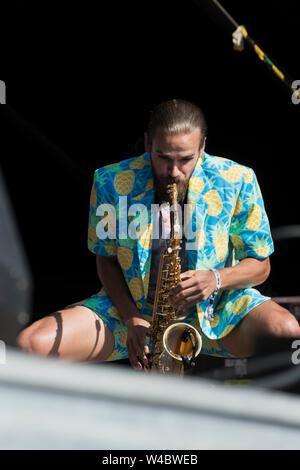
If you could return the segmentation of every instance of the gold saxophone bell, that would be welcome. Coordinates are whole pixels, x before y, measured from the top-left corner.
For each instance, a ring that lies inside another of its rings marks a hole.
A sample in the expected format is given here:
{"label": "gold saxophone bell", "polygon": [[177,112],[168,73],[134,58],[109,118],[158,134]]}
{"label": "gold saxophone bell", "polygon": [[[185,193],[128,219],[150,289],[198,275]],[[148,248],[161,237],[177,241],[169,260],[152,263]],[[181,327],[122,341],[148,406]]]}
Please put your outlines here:
{"label": "gold saxophone bell", "polygon": [[163,344],[165,348],[169,355],[175,359],[182,361],[182,356],[185,356],[189,359],[194,358],[200,353],[202,345],[202,339],[200,334],[196,328],[186,323],[173,323],[166,329],[163,335]]}

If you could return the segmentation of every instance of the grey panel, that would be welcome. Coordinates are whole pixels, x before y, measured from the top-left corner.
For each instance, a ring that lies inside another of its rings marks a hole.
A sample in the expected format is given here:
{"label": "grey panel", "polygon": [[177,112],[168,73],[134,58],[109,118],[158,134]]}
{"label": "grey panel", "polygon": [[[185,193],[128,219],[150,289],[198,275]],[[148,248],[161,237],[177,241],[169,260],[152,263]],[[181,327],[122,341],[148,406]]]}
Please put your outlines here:
{"label": "grey panel", "polygon": [[18,233],[18,229],[0,168],[0,339],[4,341],[8,344],[13,345],[17,334],[22,327],[29,322],[30,318],[32,283],[31,276],[25,255],[21,239]]}
{"label": "grey panel", "polygon": [[191,449],[300,449],[300,398],[283,393],[246,387],[232,387],[204,379],[149,376],[142,373],[112,365],[67,363],[50,358],[42,358],[8,349],[6,365],[0,365],[0,449]]}

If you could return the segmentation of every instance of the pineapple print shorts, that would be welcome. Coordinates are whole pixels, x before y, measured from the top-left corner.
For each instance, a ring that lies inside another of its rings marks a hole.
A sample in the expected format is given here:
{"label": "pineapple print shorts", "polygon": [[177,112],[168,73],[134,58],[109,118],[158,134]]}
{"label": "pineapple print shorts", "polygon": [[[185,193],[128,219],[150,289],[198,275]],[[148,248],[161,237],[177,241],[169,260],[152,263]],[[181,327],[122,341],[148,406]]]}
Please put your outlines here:
{"label": "pineapple print shorts", "polygon": [[[117,310],[113,305],[110,299],[100,291],[99,293],[78,302],[69,305],[63,308],[69,308],[81,305],[90,309],[99,316],[113,333],[115,342],[113,352],[105,361],[114,361],[128,358],[126,343],[127,335],[127,329]],[[191,309],[189,314],[185,321],[198,329],[202,338],[202,345],[201,354],[214,356],[218,357],[233,358],[235,357],[225,350],[219,339],[210,339],[200,330],[197,317],[195,310]],[[142,314],[145,319],[151,323],[152,315],[152,306],[148,304],[145,309],[144,307]]]}

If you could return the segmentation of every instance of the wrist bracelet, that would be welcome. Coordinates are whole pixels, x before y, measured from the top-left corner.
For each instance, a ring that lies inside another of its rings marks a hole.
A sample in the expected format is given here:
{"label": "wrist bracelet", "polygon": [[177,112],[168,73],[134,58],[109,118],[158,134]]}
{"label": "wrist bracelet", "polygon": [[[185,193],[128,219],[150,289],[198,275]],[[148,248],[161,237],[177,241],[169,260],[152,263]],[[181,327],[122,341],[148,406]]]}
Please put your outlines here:
{"label": "wrist bracelet", "polygon": [[221,286],[221,280],[219,272],[215,269],[210,269],[214,274],[216,278],[216,282],[217,282],[215,291],[213,291],[217,293]]}
{"label": "wrist bracelet", "polygon": [[213,304],[215,298],[221,286],[221,279],[219,273],[216,269],[210,269],[214,274],[216,278],[216,287],[215,289],[209,297],[209,304],[204,314],[204,317],[210,321],[213,321],[214,317],[214,313]]}

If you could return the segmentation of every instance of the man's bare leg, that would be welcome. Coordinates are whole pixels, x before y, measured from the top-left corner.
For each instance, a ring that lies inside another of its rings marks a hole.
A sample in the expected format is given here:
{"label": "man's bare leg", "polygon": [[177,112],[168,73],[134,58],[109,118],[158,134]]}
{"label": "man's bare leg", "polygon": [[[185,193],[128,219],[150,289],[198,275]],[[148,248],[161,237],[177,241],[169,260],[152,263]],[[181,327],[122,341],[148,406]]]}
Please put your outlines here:
{"label": "man's bare leg", "polygon": [[85,361],[100,362],[108,358],[112,352],[114,347],[114,338],[112,332],[102,320],[93,311],[86,307],[82,306],[75,306],[67,309],[55,312],[35,322],[27,328],[22,331],[17,338],[17,346],[26,351],[45,356],[55,356],[65,360],[76,361]]}
{"label": "man's bare leg", "polygon": [[298,321],[290,312],[273,301],[269,300],[252,309],[229,334],[220,340],[224,348],[231,354],[238,357],[247,357],[251,356],[255,353],[256,339],[260,336],[270,336],[280,338],[300,338],[300,327]]}

